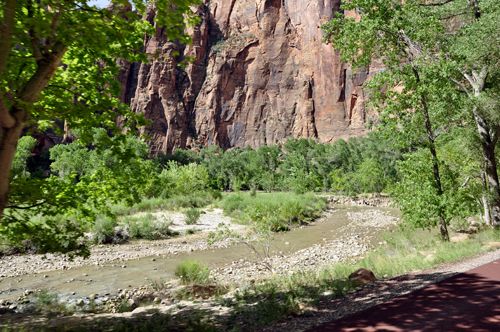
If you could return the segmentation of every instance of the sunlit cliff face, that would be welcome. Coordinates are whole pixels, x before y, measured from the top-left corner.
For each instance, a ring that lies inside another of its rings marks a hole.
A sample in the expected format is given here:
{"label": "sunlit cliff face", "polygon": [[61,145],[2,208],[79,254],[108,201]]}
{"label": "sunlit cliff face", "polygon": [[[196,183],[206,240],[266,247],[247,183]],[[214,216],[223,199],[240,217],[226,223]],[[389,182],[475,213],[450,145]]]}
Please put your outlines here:
{"label": "sunlit cliff face", "polygon": [[[170,153],[176,148],[196,148],[202,146],[216,144],[224,148],[275,144],[290,137],[318,139],[321,143],[363,134],[374,116],[365,107],[366,95],[361,86],[373,71],[380,69],[380,65],[376,63],[366,70],[353,72],[350,67],[340,61],[339,55],[328,45],[323,43],[321,24],[331,19],[340,6],[340,0],[329,1],[297,0],[217,0],[208,2],[196,9],[203,21],[192,30],[193,42],[189,47],[168,42],[159,27],[156,35],[145,37],[145,47],[148,52],[160,51],[160,57],[147,64],[123,63],[123,70],[119,78],[122,83],[122,101],[129,103],[134,111],[142,113],[153,122],[150,126],[141,130],[152,137],[151,145],[153,154],[160,152]],[[185,56],[194,57],[195,61],[183,70],[178,64]],[[150,20],[154,14],[152,10],[146,18]],[[173,56],[177,51],[181,56]]]}

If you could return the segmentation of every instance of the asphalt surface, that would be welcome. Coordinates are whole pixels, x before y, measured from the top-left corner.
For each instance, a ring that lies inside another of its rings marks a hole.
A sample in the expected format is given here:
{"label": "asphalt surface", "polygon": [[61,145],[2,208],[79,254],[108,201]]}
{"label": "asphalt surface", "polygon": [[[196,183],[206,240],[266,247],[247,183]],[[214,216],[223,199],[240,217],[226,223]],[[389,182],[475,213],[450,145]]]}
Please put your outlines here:
{"label": "asphalt surface", "polygon": [[432,285],[344,318],[326,323],[310,330],[307,332],[334,331],[473,331],[491,331],[500,332],[500,259],[490,263],[454,276]]}

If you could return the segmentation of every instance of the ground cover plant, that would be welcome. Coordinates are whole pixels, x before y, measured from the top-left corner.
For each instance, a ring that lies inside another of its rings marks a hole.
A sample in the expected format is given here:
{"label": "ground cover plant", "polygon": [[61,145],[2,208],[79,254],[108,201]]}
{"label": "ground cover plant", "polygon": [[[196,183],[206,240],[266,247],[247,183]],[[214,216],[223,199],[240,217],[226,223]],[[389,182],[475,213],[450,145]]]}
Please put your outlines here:
{"label": "ground cover plant", "polygon": [[208,284],[210,271],[208,266],[202,264],[199,260],[189,259],[179,264],[176,268],[174,275],[180,279],[183,284],[189,284],[193,283],[202,284]]}
{"label": "ground cover plant", "polygon": [[198,221],[200,217],[201,214],[199,210],[195,208],[190,208],[184,211],[185,218],[186,216],[185,223],[188,225],[195,225]]}
{"label": "ground cover plant", "polygon": [[244,224],[249,224],[264,219],[271,220],[273,231],[285,230],[292,226],[312,221],[320,216],[321,212],[327,208],[328,203],[326,198],[313,194],[299,194],[287,192],[261,193],[243,192],[238,192],[225,195],[216,205],[224,210],[224,213],[234,218]]}

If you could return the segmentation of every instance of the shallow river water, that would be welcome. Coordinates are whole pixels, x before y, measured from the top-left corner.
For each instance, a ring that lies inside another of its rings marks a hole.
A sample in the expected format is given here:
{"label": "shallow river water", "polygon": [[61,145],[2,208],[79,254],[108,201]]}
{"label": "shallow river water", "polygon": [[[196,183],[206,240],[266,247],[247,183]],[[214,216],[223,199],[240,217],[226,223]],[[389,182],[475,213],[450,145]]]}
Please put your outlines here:
{"label": "shallow river water", "polygon": [[[68,270],[59,270],[21,276],[13,278],[3,278],[0,284],[0,289],[4,290],[0,295],[0,299],[11,299],[19,295],[28,289],[45,289],[73,298],[88,296],[95,293],[100,294],[115,294],[117,289],[135,288],[141,285],[149,284],[154,281],[172,279],[175,267],[187,258],[194,258],[214,268],[223,266],[229,262],[252,256],[245,245],[234,245],[227,249],[209,250],[181,253],[172,257],[153,256],[129,260],[123,263],[86,266],[79,267]],[[346,231],[346,225],[350,222],[346,213],[373,210],[380,210],[396,217],[400,216],[399,210],[390,208],[376,208],[372,207],[337,205],[336,210],[322,221],[313,223],[309,226],[292,230],[284,235],[276,235],[274,250],[283,252],[285,255],[311,246],[318,243],[334,240],[347,235],[371,236],[370,241],[374,243],[381,241],[380,234],[372,228],[361,227],[353,232],[352,230]]]}

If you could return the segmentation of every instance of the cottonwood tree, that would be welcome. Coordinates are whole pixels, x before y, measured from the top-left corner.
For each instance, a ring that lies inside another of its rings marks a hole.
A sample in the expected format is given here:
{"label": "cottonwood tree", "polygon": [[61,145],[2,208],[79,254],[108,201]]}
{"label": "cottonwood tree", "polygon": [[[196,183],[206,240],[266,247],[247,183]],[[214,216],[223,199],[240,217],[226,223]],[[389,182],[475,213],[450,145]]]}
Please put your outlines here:
{"label": "cottonwood tree", "polygon": [[[117,135],[114,141],[119,143],[121,130],[114,120],[120,115],[124,120],[124,126],[132,129],[136,126],[146,124],[142,117],[130,111],[128,107],[117,100],[121,88],[116,78],[120,68],[116,60],[146,61],[153,56],[163,56],[160,49],[156,54],[146,54],[142,51],[144,34],[157,33],[151,24],[143,18],[149,10],[156,10],[155,21],[159,32],[180,43],[190,43],[190,38],[185,32],[185,25],[192,25],[199,21],[190,8],[198,0],[160,0],[154,1],[140,0],[118,0],[106,8],[98,8],[86,0],[0,0],[0,119],[0,206],[1,232],[14,220],[12,216],[5,218],[5,209],[27,209],[52,202],[64,207],[62,196],[78,195],[68,190],[72,184],[47,187],[49,182],[15,184],[16,190],[24,189],[25,194],[20,196],[18,192],[9,196],[14,180],[10,175],[17,144],[23,130],[28,127],[43,130],[55,126],[56,121],[64,121],[68,129],[80,129],[82,142],[92,140],[91,127],[102,127]],[[27,204],[22,202],[22,197],[26,197],[31,187],[35,189],[46,188],[46,192]],[[21,232],[30,226],[25,222],[10,233]],[[109,144],[112,140],[104,134],[102,140]],[[55,196],[54,190],[61,191]]]}
{"label": "cottonwood tree", "polygon": [[[500,207],[494,150],[498,135],[490,131],[497,125],[488,125],[484,113],[480,113],[478,96],[466,91],[469,98],[467,102],[460,94],[457,86],[464,90],[484,91],[487,86],[488,73],[492,63],[499,63],[494,44],[488,43],[480,66],[480,60],[471,56],[474,45],[465,41],[473,30],[476,36],[485,44],[487,32],[498,31],[498,17],[493,1],[445,0],[441,2],[432,2],[420,0],[399,1],[363,0],[354,0],[344,4],[342,8],[361,14],[357,19],[338,13],[336,18],[324,25],[325,42],[331,42],[333,47],[341,51],[342,59],[351,63],[356,67],[369,66],[373,58],[382,58],[385,66],[384,71],[376,75],[366,87],[372,88],[372,101],[382,109],[382,120],[388,123],[394,120],[398,121],[397,129],[411,141],[418,140],[424,132],[430,154],[437,197],[444,195],[435,141],[438,133],[451,125],[470,125],[472,119],[476,122],[483,144],[484,157],[495,206]],[[438,200],[434,202],[442,207],[435,209],[443,238],[448,239],[445,200]],[[486,54],[494,57],[486,64]],[[480,18],[487,14],[489,22]]]}

